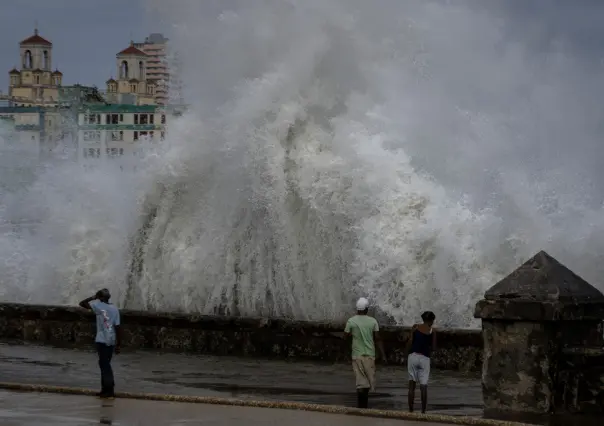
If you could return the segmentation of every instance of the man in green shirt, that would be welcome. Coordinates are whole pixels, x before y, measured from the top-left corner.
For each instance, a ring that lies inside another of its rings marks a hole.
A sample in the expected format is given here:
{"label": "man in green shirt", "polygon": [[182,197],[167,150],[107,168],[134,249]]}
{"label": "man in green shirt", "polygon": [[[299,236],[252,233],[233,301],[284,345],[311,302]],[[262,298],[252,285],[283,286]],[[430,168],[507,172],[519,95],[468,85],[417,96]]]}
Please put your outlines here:
{"label": "man in green shirt", "polygon": [[367,408],[369,392],[375,390],[375,361],[376,355],[375,351],[376,343],[380,350],[380,354],[384,363],[386,359],[383,345],[379,336],[379,326],[376,319],[368,315],[369,301],[365,298],[360,298],[356,304],[357,314],[349,319],[346,324],[345,331],[345,335],[352,338],[352,364],[356,379],[357,399],[359,408]]}

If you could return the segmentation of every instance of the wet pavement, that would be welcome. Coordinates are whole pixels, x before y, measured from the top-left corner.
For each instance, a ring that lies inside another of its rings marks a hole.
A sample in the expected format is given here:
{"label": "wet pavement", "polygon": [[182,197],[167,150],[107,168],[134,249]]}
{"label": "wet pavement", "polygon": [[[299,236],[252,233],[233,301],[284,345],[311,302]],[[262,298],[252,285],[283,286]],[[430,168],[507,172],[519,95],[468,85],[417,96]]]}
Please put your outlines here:
{"label": "wet pavement", "polygon": [[[194,354],[163,353],[155,351],[134,351],[115,356],[113,363],[118,391],[158,393],[199,396],[212,396],[243,399],[291,401],[332,405],[354,406],[356,402],[352,369],[346,364],[325,364],[305,362],[292,362],[243,358],[209,356]],[[4,344],[0,343],[0,381],[9,382],[90,388],[95,389],[100,387],[96,355],[92,350],[58,348],[46,346]],[[429,388],[429,412],[438,414],[482,416],[482,399],[480,379],[477,374],[469,375],[453,372],[433,371]],[[370,408],[406,410],[407,386],[408,377],[404,366],[379,366],[377,390],[370,400]]]}
{"label": "wet pavement", "polygon": [[120,399],[109,401],[101,400],[93,397],[51,394],[23,393],[0,391],[0,425],[5,426],[71,426],[100,425],[123,426],[160,426],[210,425],[217,426],[237,425],[256,426],[282,425],[295,426],[344,426],[365,426],[369,421],[372,426],[436,426],[432,423],[361,417],[290,410],[166,402]]}

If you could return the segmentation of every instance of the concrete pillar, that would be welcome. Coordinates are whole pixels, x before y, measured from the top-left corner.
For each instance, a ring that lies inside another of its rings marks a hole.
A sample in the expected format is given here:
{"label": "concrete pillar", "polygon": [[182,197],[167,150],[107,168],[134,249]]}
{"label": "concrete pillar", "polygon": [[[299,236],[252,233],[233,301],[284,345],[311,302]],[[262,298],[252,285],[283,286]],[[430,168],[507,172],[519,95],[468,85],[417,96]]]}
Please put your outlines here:
{"label": "concrete pillar", "polygon": [[[603,345],[602,324],[604,317],[604,295],[546,253],[541,251],[486,292],[484,299],[477,303],[474,316],[482,319],[482,329],[484,344],[482,379],[484,411],[486,417],[501,419],[539,420],[553,415],[581,411],[583,406],[577,401],[570,401],[564,396],[573,393],[569,388],[569,373],[575,380],[574,388],[585,387],[584,372],[564,364],[565,354],[578,351],[585,353],[590,350],[601,351]],[[596,402],[593,406],[598,411],[598,389],[593,388]],[[594,369],[590,374],[601,374]],[[559,374],[565,368],[566,376]],[[602,391],[604,396],[604,380]]]}

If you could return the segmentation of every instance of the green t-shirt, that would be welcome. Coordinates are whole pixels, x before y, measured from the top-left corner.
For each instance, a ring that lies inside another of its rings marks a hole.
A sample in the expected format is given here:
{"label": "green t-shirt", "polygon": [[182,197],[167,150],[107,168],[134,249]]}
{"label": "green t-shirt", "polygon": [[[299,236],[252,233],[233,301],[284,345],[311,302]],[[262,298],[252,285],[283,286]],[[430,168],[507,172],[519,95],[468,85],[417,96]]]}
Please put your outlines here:
{"label": "green t-shirt", "polygon": [[367,315],[355,315],[348,320],[344,332],[352,334],[352,357],[355,358],[363,356],[375,357],[375,349],[373,333],[379,331],[379,326],[376,319]]}

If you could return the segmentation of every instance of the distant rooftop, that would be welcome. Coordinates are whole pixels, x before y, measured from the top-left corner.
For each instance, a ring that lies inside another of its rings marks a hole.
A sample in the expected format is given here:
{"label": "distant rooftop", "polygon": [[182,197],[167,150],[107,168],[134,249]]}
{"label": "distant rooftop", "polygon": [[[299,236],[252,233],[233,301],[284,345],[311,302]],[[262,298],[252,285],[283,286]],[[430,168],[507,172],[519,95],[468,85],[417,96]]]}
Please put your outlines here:
{"label": "distant rooftop", "polygon": [[99,90],[94,86],[86,86],[78,84],[68,86],[61,86],[59,89],[59,99],[61,103],[79,104],[84,102],[89,103],[105,103],[105,100]]}
{"label": "distant rooftop", "polygon": [[169,39],[164,37],[163,34],[159,33],[153,33],[146,37],[145,39],[145,43],[148,44],[162,44],[166,43]]}
{"label": "distant rooftop", "polygon": [[25,39],[20,42],[20,45],[41,45],[52,46],[52,43],[39,35],[37,28],[34,31],[34,35],[31,36]]}
{"label": "distant rooftop", "polygon": [[117,56],[147,56],[144,52],[134,46],[134,43],[130,43],[132,44],[118,53]]}

